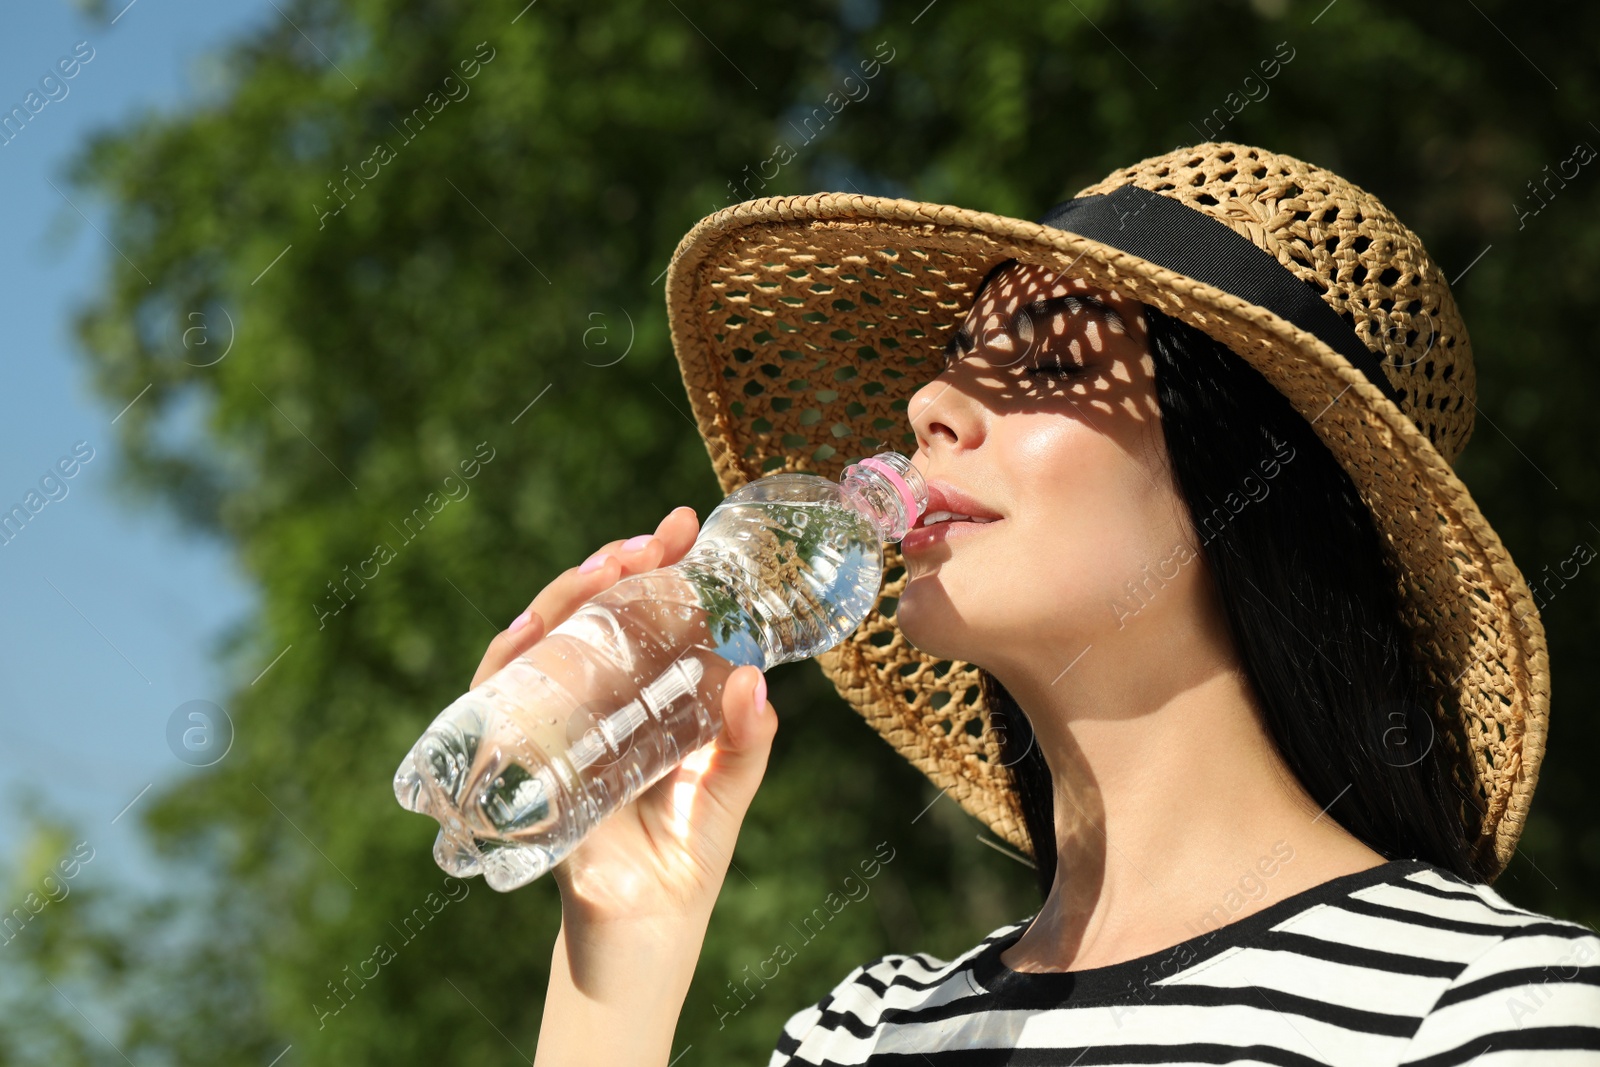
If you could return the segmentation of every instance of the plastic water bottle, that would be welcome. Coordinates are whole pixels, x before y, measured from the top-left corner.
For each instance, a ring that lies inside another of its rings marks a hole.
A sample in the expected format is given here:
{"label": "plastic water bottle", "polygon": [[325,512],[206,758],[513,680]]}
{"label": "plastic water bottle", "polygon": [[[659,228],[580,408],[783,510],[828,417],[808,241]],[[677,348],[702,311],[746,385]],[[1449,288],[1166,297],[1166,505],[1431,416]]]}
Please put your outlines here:
{"label": "plastic water bottle", "polygon": [[839,481],[804,473],[776,473],[745,484],[709,514],[689,552],[678,563],[622,579],[589,601],[517,659],[444,708],[402,761],[393,782],[401,806],[434,817],[442,825],[432,850],[440,868],[460,878],[482,873],[491,888],[505,892],[538,878],[566,856],[591,830],[720,733],[723,683],[736,667],[752,663],[762,669],[810,657],[837,645],[856,629],[875,603],[883,577],[883,544],[903,539],[927,505],[926,485],[906,456],[888,451],[848,466]]}

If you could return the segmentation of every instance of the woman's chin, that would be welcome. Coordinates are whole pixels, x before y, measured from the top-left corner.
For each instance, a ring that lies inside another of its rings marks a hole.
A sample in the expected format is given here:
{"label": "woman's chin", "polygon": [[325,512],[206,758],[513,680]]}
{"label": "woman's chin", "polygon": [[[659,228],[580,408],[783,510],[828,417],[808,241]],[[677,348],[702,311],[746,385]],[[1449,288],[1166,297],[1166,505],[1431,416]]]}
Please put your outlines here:
{"label": "woman's chin", "polygon": [[953,643],[949,632],[951,623],[955,622],[952,606],[940,594],[937,605],[929,605],[915,591],[915,583],[910,583],[899,601],[895,614],[896,625],[909,644],[922,654],[940,659],[962,658],[952,650]]}

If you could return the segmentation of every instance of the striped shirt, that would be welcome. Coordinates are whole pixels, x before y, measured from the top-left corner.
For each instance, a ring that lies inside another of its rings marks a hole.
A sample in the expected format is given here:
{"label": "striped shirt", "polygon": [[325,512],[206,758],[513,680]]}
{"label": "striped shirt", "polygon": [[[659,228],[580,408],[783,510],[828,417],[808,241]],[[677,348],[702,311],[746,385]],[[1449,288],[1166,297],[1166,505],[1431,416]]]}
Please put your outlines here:
{"label": "striped shirt", "polygon": [[1365,1067],[1511,1067],[1600,1067],[1600,937],[1588,927],[1514,907],[1487,885],[1472,884],[1421,860],[1395,860],[1323,883],[1165,950],[1120,963],[1072,972],[1024,973],[1007,969],[999,956],[1020,938],[1034,916],[999,928],[949,963],[923,953],[886,955],[855,969],[820,1002],[795,1014],[786,1023],[768,1067],[859,1064],[938,1067],[1236,1063]]}

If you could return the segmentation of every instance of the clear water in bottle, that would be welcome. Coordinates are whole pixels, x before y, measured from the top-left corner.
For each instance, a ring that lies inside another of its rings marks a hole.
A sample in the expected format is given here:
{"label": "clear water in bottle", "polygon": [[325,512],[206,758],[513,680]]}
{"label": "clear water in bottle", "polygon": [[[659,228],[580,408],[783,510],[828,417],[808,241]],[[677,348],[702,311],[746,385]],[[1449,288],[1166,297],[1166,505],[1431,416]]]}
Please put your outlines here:
{"label": "clear water in bottle", "polygon": [[889,451],[849,466],[840,481],[799,473],[774,474],[751,482],[725,499],[707,518],[693,546],[679,563],[623,579],[587,602],[528,651],[444,709],[403,759],[393,782],[399,804],[441,823],[433,853],[440,867],[459,878],[482,873],[490,886],[503,892],[532,881],[564,858],[600,821],[635,798],[721,732],[721,694],[728,675],[739,665],[770,666],[811,657],[841,642],[858,627],[877,599],[883,576],[883,543],[900,541],[926,506],[926,486],[906,456]]}

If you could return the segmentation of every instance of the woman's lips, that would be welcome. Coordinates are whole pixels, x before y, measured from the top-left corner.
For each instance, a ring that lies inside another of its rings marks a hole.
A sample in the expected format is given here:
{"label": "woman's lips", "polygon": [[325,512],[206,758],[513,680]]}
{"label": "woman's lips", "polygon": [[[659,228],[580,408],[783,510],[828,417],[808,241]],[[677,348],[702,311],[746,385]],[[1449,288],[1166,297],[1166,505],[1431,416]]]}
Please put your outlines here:
{"label": "woman's lips", "polygon": [[931,526],[914,527],[899,543],[901,553],[908,556],[938,543],[961,541],[973,536],[979,531],[1005,520],[996,519],[987,522],[954,520],[937,523]]}

